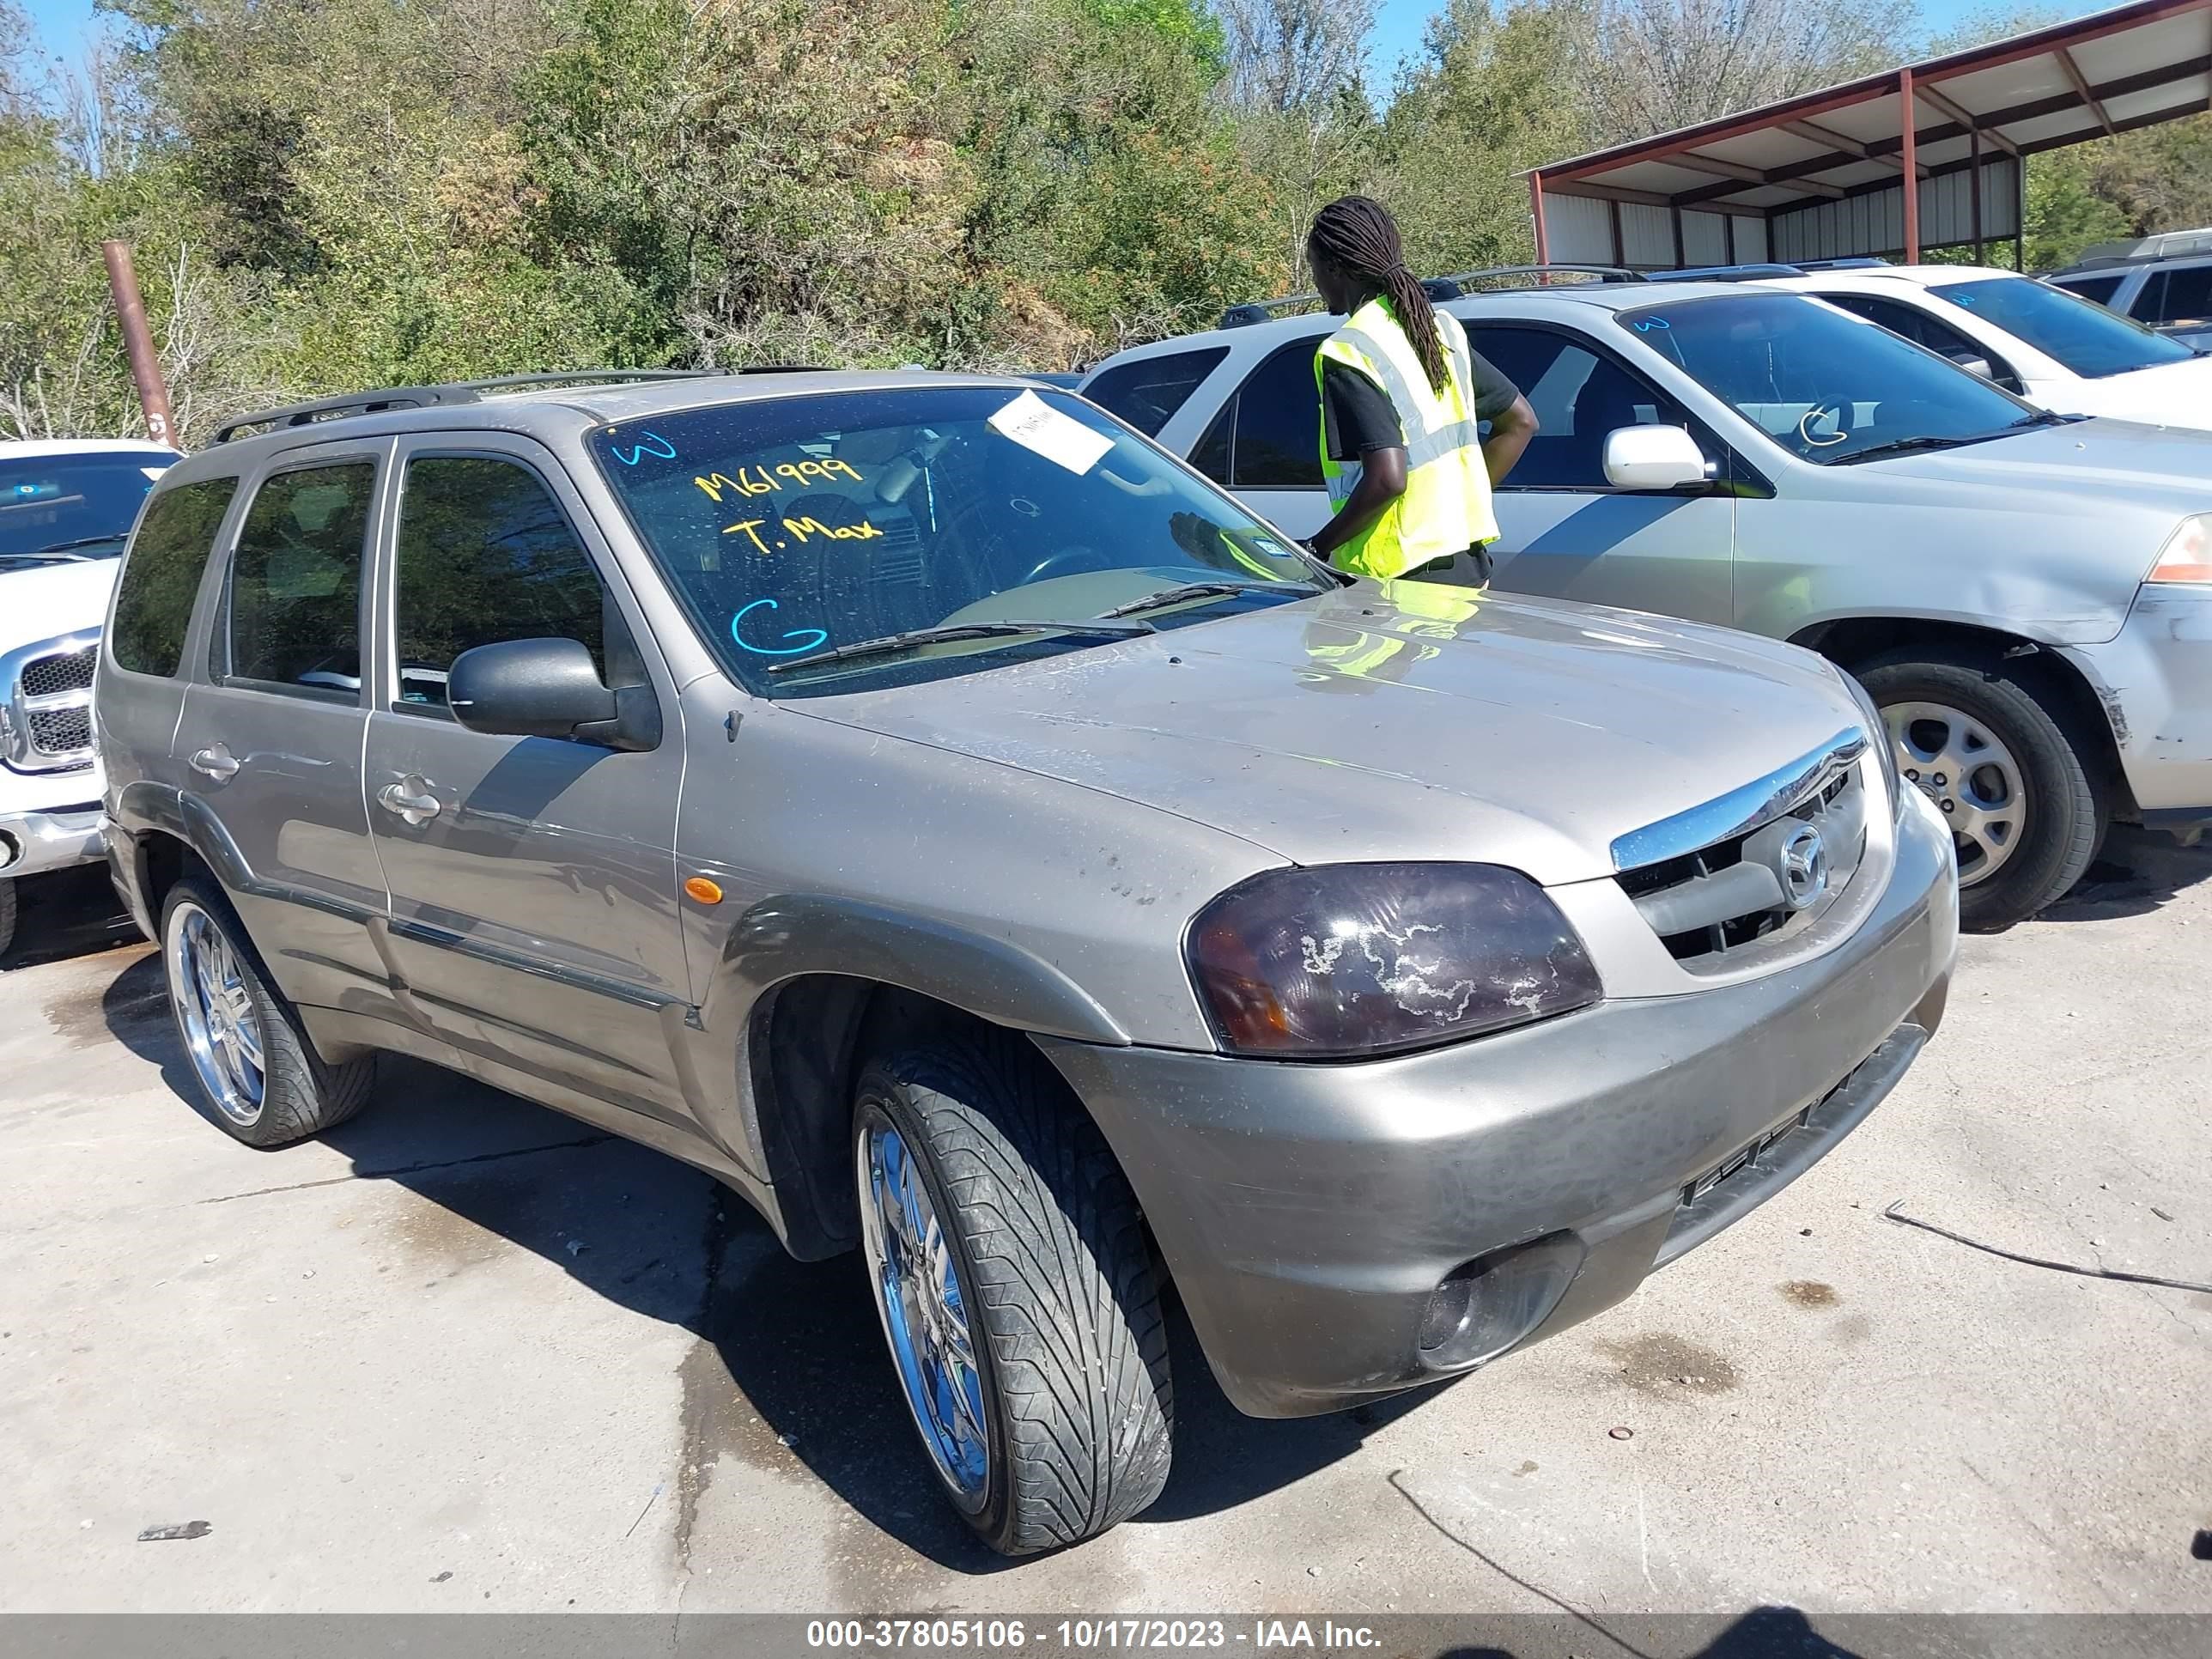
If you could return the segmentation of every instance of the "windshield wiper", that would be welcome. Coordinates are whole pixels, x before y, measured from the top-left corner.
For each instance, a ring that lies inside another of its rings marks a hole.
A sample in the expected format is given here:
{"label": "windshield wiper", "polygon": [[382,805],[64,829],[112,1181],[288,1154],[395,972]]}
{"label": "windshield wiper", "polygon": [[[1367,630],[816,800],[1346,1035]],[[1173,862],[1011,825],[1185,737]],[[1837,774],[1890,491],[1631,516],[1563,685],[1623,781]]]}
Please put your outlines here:
{"label": "windshield wiper", "polygon": [[1139,623],[1116,623],[1107,620],[1055,621],[1016,621],[1009,620],[952,624],[906,631],[849,643],[770,665],[766,671],[773,675],[835,661],[893,653],[933,643],[986,638],[1045,634],[1092,635],[1106,638],[1132,637],[1155,632],[1151,624]]}
{"label": "windshield wiper", "polygon": [[1287,581],[1218,580],[1187,583],[1159,590],[1097,614],[1102,621],[1133,616],[1146,611],[1199,599],[1230,596],[1250,592],[1285,593],[1310,597],[1318,590],[1305,583]]}
{"label": "windshield wiper", "polygon": [[70,562],[89,562],[89,556],[75,550],[110,543],[120,543],[126,539],[127,532],[116,534],[82,538],[46,545],[33,550],[18,550],[0,553],[0,558],[15,560],[52,559]]}
{"label": "windshield wiper", "polygon": [[1999,432],[1972,437],[1923,434],[1888,441],[1838,458],[1832,465],[1853,465],[1873,459],[1907,453],[1951,448],[1984,441],[2003,434]]}

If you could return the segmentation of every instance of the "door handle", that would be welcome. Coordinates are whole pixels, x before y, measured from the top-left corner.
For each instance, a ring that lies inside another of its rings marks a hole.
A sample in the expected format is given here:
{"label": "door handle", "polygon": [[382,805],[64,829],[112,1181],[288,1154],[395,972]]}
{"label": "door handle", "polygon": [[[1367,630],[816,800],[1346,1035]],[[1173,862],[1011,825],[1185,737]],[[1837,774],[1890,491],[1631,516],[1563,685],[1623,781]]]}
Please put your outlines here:
{"label": "door handle", "polygon": [[420,825],[438,816],[442,805],[434,794],[410,791],[404,783],[396,782],[387,785],[379,791],[376,798],[380,805],[412,825]]}
{"label": "door handle", "polygon": [[231,755],[224,746],[218,744],[193,753],[188,763],[192,769],[217,781],[224,781],[233,777],[240,770],[241,763]]}

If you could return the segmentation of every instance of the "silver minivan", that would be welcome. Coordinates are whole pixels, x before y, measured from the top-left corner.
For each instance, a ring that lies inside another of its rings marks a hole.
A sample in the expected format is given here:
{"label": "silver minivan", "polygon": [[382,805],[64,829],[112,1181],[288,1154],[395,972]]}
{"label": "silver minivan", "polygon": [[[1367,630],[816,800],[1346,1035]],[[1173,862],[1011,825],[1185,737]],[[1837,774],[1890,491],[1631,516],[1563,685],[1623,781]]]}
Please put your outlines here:
{"label": "silver minivan", "polygon": [[[1743,283],[1609,281],[1472,295],[1449,303],[1478,352],[1520,386],[1542,428],[1497,493],[1496,586],[1735,626],[1816,649],[1864,683],[1882,707],[1899,767],[1954,826],[1966,925],[1995,929],[2035,914],[2086,871],[2111,821],[2136,822],[2193,838],[2212,820],[2212,434],[2046,413],[1881,326],[1804,295]],[[1333,320],[1307,314],[1167,341],[1107,359],[1085,381],[1084,394],[1149,432],[1293,536],[1310,535],[1329,515],[1317,459],[1319,410],[1311,358]]]}
{"label": "silver minivan", "polygon": [[1589,607],[1343,580],[1155,446],[1064,391],[988,378],[790,374],[428,390],[274,413],[175,465],[150,500],[120,580],[95,696],[116,881],[161,953],[190,1075],[213,1122],[258,1147],[313,1135],[362,1106],[384,1050],[445,1064],[696,1164],[743,1194],[800,1258],[857,1251],[923,1447],[948,1498],[991,1544],[1013,1553],[1074,1542],[1151,1504],[1168,1476],[1173,1408],[1160,1292],[1170,1281],[1228,1397],[1255,1415],[1316,1413],[1468,1371],[1610,1307],[1833,1148],[1894,1085],[1942,1019],[1957,938],[1952,842],[1936,807],[1898,779],[1872,706],[1817,655],[1744,635]]}

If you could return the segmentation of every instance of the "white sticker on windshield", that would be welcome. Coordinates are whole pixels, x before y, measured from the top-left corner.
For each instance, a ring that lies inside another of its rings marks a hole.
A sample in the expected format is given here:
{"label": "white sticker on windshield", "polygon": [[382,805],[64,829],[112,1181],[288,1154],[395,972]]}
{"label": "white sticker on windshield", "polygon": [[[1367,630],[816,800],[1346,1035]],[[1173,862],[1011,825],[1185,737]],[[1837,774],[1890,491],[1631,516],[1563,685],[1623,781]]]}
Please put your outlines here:
{"label": "white sticker on windshield", "polygon": [[1113,447],[1113,441],[1047,404],[1030,391],[1024,392],[989,417],[988,424],[1004,436],[1078,475],[1086,474]]}

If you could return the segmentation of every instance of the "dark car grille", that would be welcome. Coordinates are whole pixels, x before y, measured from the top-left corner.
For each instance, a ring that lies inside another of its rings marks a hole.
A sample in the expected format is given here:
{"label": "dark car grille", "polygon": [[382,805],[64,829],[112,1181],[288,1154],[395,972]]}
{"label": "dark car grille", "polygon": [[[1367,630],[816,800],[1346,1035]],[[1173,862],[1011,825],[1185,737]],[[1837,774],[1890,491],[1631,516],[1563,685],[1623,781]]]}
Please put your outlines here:
{"label": "dark car grille", "polygon": [[[1765,823],[1680,855],[1620,873],[1616,879],[1675,959],[1690,966],[1722,967],[1727,955],[1807,921],[1826,909],[1849,884],[1863,855],[1865,839],[1864,792],[1856,764],[1844,766]],[[1815,902],[1803,907],[1776,902],[1777,888],[1770,879],[1762,891],[1755,872],[1732,873],[1746,862],[1747,847],[1783,819],[1820,829],[1829,863],[1826,889]]]}
{"label": "dark car grille", "polygon": [[33,746],[44,755],[58,757],[89,750],[92,745],[91,711],[88,706],[67,708],[34,710],[27,716]]}
{"label": "dark car grille", "polygon": [[29,698],[43,697],[71,691],[90,690],[94,682],[97,651],[89,647],[79,652],[37,659],[24,666],[19,678],[23,696]]}

